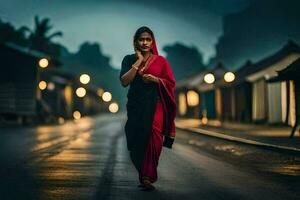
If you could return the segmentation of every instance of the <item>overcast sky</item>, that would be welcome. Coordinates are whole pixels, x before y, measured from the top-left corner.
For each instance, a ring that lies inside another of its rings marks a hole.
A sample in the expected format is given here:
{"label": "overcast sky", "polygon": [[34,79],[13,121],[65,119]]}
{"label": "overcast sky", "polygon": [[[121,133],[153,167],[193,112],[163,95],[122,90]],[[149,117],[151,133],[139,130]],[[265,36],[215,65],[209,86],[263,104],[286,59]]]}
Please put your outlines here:
{"label": "overcast sky", "polygon": [[132,0],[50,0],[0,0],[0,18],[4,21],[10,22],[18,28],[22,25],[33,26],[33,19],[36,14],[42,17],[49,17],[54,26],[53,31],[61,30],[64,34],[63,38],[59,38],[57,41],[66,46],[69,50],[73,52],[77,51],[80,44],[85,41],[100,42],[104,54],[111,56],[111,63],[115,68],[120,68],[120,63],[125,54],[133,53],[132,44],[132,38],[134,33],[137,28],[143,25],[149,26],[155,33],[159,51],[163,55],[165,55],[161,48],[165,45],[180,42],[189,46],[195,46],[202,52],[206,62],[215,52],[214,46],[218,38],[222,33],[222,16],[228,13],[235,12],[240,10],[247,6],[249,0],[168,0],[162,1],[154,0],[150,1]]}

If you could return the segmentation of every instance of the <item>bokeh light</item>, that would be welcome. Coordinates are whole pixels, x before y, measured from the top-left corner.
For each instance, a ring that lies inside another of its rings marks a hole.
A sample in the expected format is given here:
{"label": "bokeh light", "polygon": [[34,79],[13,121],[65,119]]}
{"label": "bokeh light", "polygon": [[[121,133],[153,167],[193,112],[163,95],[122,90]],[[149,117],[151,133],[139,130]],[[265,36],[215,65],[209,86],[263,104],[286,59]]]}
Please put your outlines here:
{"label": "bokeh light", "polygon": [[209,84],[210,84],[214,83],[215,79],[214,75],[211,73],[209,73],[204,76],[204,81]]}
{"label": "bokeh light", "polygon": [[86,89],[82,87],[80,87],[76,89],[76,95],[79,97],[84,97],[86,94]]}
{"label": "bokeh light", "polygon": [[90,81],[90,76],[87,74],[82,74],[80,77],[80,82],[83,84],[88,84]]}
{"label": "bokeh light", "polygon": [[192,90],[191,90],[187,92],[187,104],[190,106],[197,106],[199,103],[199,97],[198,93]]}
{"label": "bokeh light", "polygon": [[40,81],[39,84],[39,89],[41,90],[45,90],[47,87],[47,83],[44,81]]}
{"label": "bokeh light", "polygon": [[41,68],[45,68],[48,67],[49,63],[49,61],[45,58],[43,58],[39,60],[39,65]]}
{"label": "bokeh light", "polygon": [[118,112],[119,108],[118,104],[116,103],[111,103],[109,106],[109,110],[111,113],[115,113]]}
{"label": "bokeh light", "polygon": [[47,89],[51,91],[53,91],[55,88],[55,84],[53,82],[49,82],[47,86]]}
{"label": "bokeh light", "polygon": [[107,102],[111,101],[112,97],[111,93],[109,92],[104,92],[102,96],[103,101]]}
{"label": "bokeh light", "polygon": [[73,114],[74,119],[76,119],[77,120],[81,118],[81,113],[78,111],[74,111]]}
{"label": "bokeh light", "polygon": [[230,72],[226,72],[224,76],[224,80],[227,82],[231,82],[235,80],[235,76],[234,73]]}

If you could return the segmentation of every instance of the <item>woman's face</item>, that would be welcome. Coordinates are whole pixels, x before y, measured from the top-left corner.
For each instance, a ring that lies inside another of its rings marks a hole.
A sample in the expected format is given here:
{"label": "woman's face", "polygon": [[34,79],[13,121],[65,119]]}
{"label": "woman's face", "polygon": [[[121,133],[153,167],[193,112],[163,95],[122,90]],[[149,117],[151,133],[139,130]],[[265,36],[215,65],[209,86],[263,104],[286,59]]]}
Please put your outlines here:
{"label": "woman's face", "polygon": [[144,52],[150,51],[152,48],[152,46],[153,42],[151,34],[147,33],[149,32],[146,32],[142,33],[138,39],[137,38],[136,45],[137,49]]}

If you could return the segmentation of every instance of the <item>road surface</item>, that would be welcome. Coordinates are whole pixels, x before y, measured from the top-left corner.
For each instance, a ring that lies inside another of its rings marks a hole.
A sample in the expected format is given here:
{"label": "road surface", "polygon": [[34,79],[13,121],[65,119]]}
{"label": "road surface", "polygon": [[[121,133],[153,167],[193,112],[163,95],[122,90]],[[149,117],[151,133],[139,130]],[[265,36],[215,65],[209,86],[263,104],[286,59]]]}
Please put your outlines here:
{"label": "road surface", "polygon": [[217,200],[226,199],[230,200],[251,199],[275,200],[280,199],[300,199],[299,185],[300,169],[300,162],[298,156],[282,154],[278,152],[273,152],[248,146],[243,146],[178,130],[176,141],[172,150],[164,148],[159,163],[158,174],[159,178],[155,185],[157,189],[151,192],[142,191],[137,187],[138,183],[137,173],[129,159],[123,130],[125,119],[124,115],[105,115],[92,118],[84,118],[74,122],[70,121],[62,125],[31,127],[24,128],[20,127],[0,127],[0,159],[1,163],[0,174],[1,178],[0,189],[0,199],[17,199],[66,200],[87,199],[112,200],[150,200],[158,199],[163,200],[190,199]]}

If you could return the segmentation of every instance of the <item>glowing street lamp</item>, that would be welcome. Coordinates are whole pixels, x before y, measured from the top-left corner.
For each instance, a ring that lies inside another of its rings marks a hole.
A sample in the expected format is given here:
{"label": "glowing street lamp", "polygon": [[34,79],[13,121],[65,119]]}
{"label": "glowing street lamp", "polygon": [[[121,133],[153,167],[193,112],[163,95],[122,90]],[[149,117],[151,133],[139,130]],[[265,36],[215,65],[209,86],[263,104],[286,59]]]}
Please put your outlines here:
{"label": "glowing street lamp", "polygon": [[116,103],[111,103],[109,106],[109,110],[111,113],[115,113],[118,112],[119,108],[118,104]]}
{"label": "glowing street lamp", "polygon": [[204,76],[204,81],[209,84],[210,84],[214,83],[215,79],[214,75],[211,73],[209,73]]}
{"label": "glowing street lamp", "polygon": [[196,91],[190,90],[187,92],[187,104],[190,106],[197,106],[199,103],[199,97],[198,93],[194,92]]}
{"label": "glowing street lamp", "polygon": [[102,96],[103,101],[107,102],[111,101],[112,97],[111,93],[109,92],[104,92]]}
{"label": "glowing street lamp", "polygon": [[41,90],[45,90],[47,87],[47,83],[44,81],[40,81],[39,84],[39,89]]}
{"label": "glowing street lamp", "polygon": [[78,111],[74,111],[73,114],[74,119],[77,120],[81,118],[81,113]]}
{"label": "glowing street lamp", "polygon": [[203,125],[207,125],[208,121],[208,118],[207,117],[203,117],[201,120],[201,124]]}
{"label": "glowing street lamp", "polygon": [[77,96],[82,98],[83,97],[86,95],[86,89],[82,87],[80,87],[76,89],[76,94]]}
{"label": "glowing street lamp", "polygon": [[226,72],[224,75],[224,80],[227,82],[231,82],[235,80],[235,76],[234,73],[230,72]]}
{"label": "glowing street lamp", "polygon": [[43,58],[39,60],[39,65],[41,68],[45,68],[48,67],[49,63],[49,61],[45,58]]}
{"label": "glowing street lamp", "polygon": [[83,84],[88,84],[90,81],[90,76],[87,74],[82,74],[80,77],[80,82]]}

